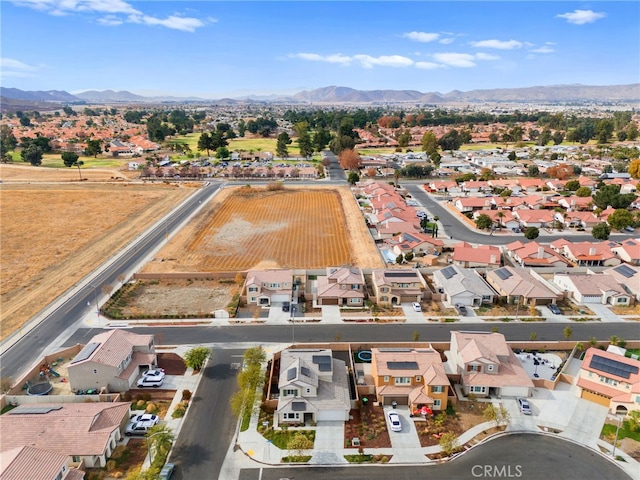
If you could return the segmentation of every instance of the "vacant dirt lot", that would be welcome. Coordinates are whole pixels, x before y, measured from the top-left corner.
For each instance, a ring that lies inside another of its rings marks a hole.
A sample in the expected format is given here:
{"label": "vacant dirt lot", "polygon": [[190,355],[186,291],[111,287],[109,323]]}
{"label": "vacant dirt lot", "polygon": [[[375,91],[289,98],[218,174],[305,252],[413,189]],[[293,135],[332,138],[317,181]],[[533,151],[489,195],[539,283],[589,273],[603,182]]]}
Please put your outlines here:
{"label": "vacant dirt lot", "polygon": [[282,191],[269,192],[263,189],[242,187],[235,189],[225,189],[188,225],[144,268],[143,272],[183,272],[238,271],[260,268],[315,268],[337,265],[351,264],[371,268],[382,267],[382,262],[363,221],[357,206],[348,188],[288,188]]}
{"label": "vacant dirt lot", "polygon": [[138,176],[140,172],[116,168],[82,168],[80,172],[85,182],[79,182],[78,168],[59,168],[37,167],[32,166],[26,163],[17,163],[15,164],[0,164],[0,178],[4,183],[21,182],[19,183],[31,182],[65,182],[74,183],[99,182],[108,182],[120,179],[130,179]]}
{"label": "vacant dirt lot", "polygon": [[3,184],[0,188],[0,236],[3,240],[0,255],[0,303],[2,307],[2,318],[0,322],[1,339],[16,329],[56,297],[72,286],[192,192],[192,187],[171,185],[111,184],[84,182],[80,184],[41,183],[37,184]]}

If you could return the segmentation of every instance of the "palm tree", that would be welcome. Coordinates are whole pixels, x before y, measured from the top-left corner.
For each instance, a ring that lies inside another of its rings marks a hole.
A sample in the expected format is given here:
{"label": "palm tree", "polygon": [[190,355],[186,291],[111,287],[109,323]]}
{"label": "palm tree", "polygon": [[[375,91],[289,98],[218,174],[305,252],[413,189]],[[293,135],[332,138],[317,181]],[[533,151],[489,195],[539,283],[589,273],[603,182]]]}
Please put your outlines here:
{"label": "palm tree", "polygon": [[499,210],[496,215],[496,216],[499,220],[498,223],[498,227],[501,232],[502,226],[502,220],[505,216],[505,213],[501,210]]}
{"label": "palm tree", "polygon": [[[151,462],[154,455],[161,452],[168,453],[173,443],[175,436],[170,428],[164,424],[157,424],[149,429],[146,436],[149,450],[149,458]],[[151,448],[155,454],[151,456]]]}

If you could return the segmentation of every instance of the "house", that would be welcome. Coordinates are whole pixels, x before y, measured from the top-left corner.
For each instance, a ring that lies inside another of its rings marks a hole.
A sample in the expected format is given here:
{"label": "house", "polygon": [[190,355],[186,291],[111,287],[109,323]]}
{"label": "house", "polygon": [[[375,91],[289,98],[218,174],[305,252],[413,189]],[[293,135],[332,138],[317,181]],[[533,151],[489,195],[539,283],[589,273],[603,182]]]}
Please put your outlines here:
{"label": "house", "polygon": [[70,465],[76,466],[82,463],[87,467],[105,467],[107,460],[112,454],[118,441],[122,440],[122,432],[129,419],[129,402],[108,403],[104,402],[88,402],[86,403],[67,403],[53,404],[45,403],[34,405],[21,405],[0,416],[0,433],[3,455],[6,451],[27,446],[54,453],[71,457]]}
{"label": "house", "polygon": [[493,303],[496,293],[484,280],[476,270],[464,268],[457,265],[451,265],[433,272],[433,280],[438,292],[444,295],[443,300],[452,306],[458,304],[477,307],[483,304],[489,304]]}
{"label": "house", "polygon": [[481,215],[486,215],[492,220],[493,224],[499,228],[505,228],[508,230],[515,228],[519,228],[520,224],[519,221],[514,218],[513,214],[510,210],[506,209],[499,209],[497,210],[482,210],[474,212],[473,215],[474,219],[476,219]]}
{"label": "house", "polygon": [[592,228],[602,221],[594,213],[587,211],[567,211],[566,213],[556,212],[555,215],[555,220],[567,228],[573,227]]}
{"label": "house", "polygon": [[501,264],[501,253],[498,247],[487,245],[479,245],[475,246],[465,242],[462,242],[455,245],[452,259],[454,264],[468,268],[481,267],[487,268],[494,267],[499,267]]}
{"label": "house", "polygon": [[601,273],[612,276],[617,282],[625,288],[625,290],[635,297],[636,301],[640,301],[640,267],[626,264],[622,264],[611,268],[606,269]]}
{"label": "house", "polygon": [[460,197],[452,200],[453,206],[459,211],[463,213],[472,212],[479,210],[490,210],[491,206],[491,200],[487,198],[483,197]]}
{"label": "house", "polygon": [[61,454],[29,446],[22,446],[0,452],[0,478],[8,480],[19,480],[23,479],[36,480],[83,480],[85,472],[69,466],[68,465],[70,459],[68,455]]}
{"label": "house", "polygon": [[631,297],[615,279],[611,275],[597,274],[576,274],[556,273],[553,278],[553,282],[562,289],[570,293],[578,303],[591,304],[597,303],[615,305],[627,305],[631,302]]}
{"label": "house", "polygon": [[514,217],[518,219],[524,227],[546,228],[547,226],[551,226],[554,220],[554,212],[550,210],[544,210],[540,209],[530,210],[519,209],[519,210],[514,211]]}
{"label": "house", "polygon": [[640,238],[636,238],[634,239],[628,239],[621,241],[618,245],[611,248],[611,251],[616,255],[622,260],[633,265],[640,265]]}
{"label": "house", "polygon": [[342,360],[333,358],[331,349],[296,349],[294,350],[282,350],[280,358],[280,372],[278,380],[278,389],[279,393],[276,416],[278,424],[315,422],[322,421],[348,421],[351,403],[346,363]]}
{"label": "house", "polygon": [[629,358],[615,351],[604,351],[597,348],[589,348],[584,355],[576,384],[580,389],[580,397],[598,404],[606,406],[613,412],[623,412],[640,411],[640,363],[637,359]]}
{"label": "house", "polygon": [[454,181],[433,181],[428,184],[429,188],[434,192],[441,193],[460,193],[462,190],[460,186]]}
{"label": "house", "polygon": [[125,392],[129,390],[142,370],[151,369],[158,365],[153,335],[143,335],[120,329],[114,329],[95,335],[73,359],[68,367],[69,382],[72,390],[104,389],[108,392]]}
{"label": "house", "polygon": [[429,235],[421,233],[410,233],[404,232],[386,242],[391,246],[392,251],[397,255],[411,253],[422,256],[426,254],[437,254],[441,253],[444,242]]}
{"label": "house", "polygon": [[460,382],[465,395],[473,394],[477,397],[487,397],[491,396],[528,397],[531,393],[534,385],[515,354],[507,344],[504,335],[499,333],[479,332],[451,331],[450,351],[445,353],[448,359],[447,366],[449,371],[460,376]]}
{"label": "house", "polygon": [[564,197],[558,200],[559,206],[564,207],[567,211],[590,210],[593,206],[593,202],[592,197],[579,197],[574,195],[570,197]]}
{"label": "house", "polygon": [[505,246],[505,252],[518,263],[521,267],[558,267],[571,266],[570,262],[561,255],[549,247],[538,243],[534,241],[530,241],[526,243],[520,241],[516,241]]}
{"label": "house", "polygon": [[283,302],[291,302],[293,294],[293,270],[289,269],[269,269],[267,270],[250,270],[247,274],[244,290],[246,291],[247,303],[262,306],[270,306],[274,304],[280,304]]}
{"label": "house", "polygon": [[319,276],[316,282],[316,301],[318,306],[327,305],[339,305],[343,307],[363,307],[366,292],[364,277],[362,271],[356,267],[328,267],[326,276]]}
{"label": "house", "polygon": [[523,304],[531,304],[536,305],[541,304],[556,303],[556,301],[561,295],[553,291],[542,278],[530,269],[522,268],[515,268],[506,266],[495,270],[488,271],[486,275],[486,280],[489,285],[494,288],[499,295],[505,298],[507,302],[514,303],[522,301]]}
{"label": "house", "polygon": [[611,245],[607,242],[591,242],[587,241],[574,243],[564,239],[559,239],[550,244],[551,248],[562,253],[565,257],[578,266],[612,266],[619,265],[622,261],[612,252],[611,248],[616,244],[612,243]]}
{"label": "house", "polygon": [[450,383],[441,360],[440,354],[430,346],[426,348],[372,348],[372,366],[371,371],[374,381],[377,400],[384,405],[390,405],[394,402],[400,405],[409,405],[411,411],[427,406],[433,410],[446,410]]}
{"label": "house", "polygon": [[140,169],[141,165],[139,162],[135,162],[131,161],[133,162],[128,162],[127,167],[129,171],[135,171]]}
{"label": "house", "polygon": [[384,269],[384,270],[372,270],[373,286],[376,298],[376,302],[380,305],[394,306],[409,302],[422,302],[427,285],[420,272],[414,269]]}

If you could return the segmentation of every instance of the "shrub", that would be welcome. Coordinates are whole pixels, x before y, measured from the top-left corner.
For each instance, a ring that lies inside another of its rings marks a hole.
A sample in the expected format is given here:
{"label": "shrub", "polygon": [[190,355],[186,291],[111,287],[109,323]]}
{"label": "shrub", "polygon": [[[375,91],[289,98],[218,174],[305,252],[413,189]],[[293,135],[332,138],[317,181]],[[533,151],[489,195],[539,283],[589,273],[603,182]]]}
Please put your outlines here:
{"label": "shrub", "polygon": [[186,389],[185,388],[182,392],[182,400],[190,400],[192,396],[192,392],[190,390]]}

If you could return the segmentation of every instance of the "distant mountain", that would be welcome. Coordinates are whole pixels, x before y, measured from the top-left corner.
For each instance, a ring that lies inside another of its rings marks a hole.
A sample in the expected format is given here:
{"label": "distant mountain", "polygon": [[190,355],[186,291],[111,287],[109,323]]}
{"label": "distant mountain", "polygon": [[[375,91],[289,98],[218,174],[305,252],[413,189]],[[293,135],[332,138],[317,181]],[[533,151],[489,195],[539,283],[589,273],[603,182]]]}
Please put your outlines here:
{"label": "distant mountain", "polygon": [[49,90],[51,91],[25,91],[15,88],[0,87],[0,96],[10,99],[35,101],[66,102],[78,102],[82,100],[65,91]]}
{"label": "distant mountain", "polygon": [[143,102],[148,101],[147,97],[137,95],[127,91],[117,91],[109,90],[101,91],[89,90],[91,91],[86,91],[75,94],[75,96],[89,102],[96,102],[100,103],[105,102]]}
{"label": "distant mountain", "polygon": [[402,102],[415,101],[419,101],[426,94],[413,90],[376,90],[366,91],[358,90],[347,87],[330,86],[309,91],[300,92],[292,96],[294,100],[305,102],[339,103],[343,102],[352,103]]}

